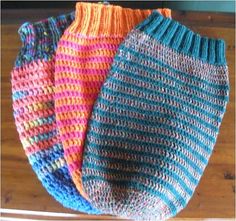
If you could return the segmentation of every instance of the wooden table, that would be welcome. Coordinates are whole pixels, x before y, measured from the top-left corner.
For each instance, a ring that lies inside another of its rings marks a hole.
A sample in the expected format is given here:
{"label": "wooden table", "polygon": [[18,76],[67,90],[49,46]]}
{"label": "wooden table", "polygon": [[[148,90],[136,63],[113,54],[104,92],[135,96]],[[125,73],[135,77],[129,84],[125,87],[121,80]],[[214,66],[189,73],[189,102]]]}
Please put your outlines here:
{"label": "wooden table", "polygon": [[[102,220],[113,220],[117,218],[109,216],[91,216],[83,214],[79,214],[71,210],[64,208],[51,197],[48,194],[36,177],[29,164],[22,148],[13,120],[11,95],[10,74],[15,58],[20,46],[20,41],[17,33],[17,29],[24,20],[35,21],[39,19],[65,12],[61,10],[28,10],[18,11],[11,10],[2,12],[2,51],[1,100],[2,110],[1,114],[2,148],[2,178],[1,195],[2,217],[12,217],[43,218],[42,214],[35,211],[56,212],[44,214],[46,219],[51,219]],[[235,145],[234,147],[235,140],[234,136],[235,130],[235,84],[235,55],[234,14],[228,14],[185,12],[174,12],[172,17],[185,24],[201,34],[211,37],[224,38],[227,44],[227,59],[229,68],[231,89],[230,92],[230,99],[213,154],[198,187],[197,188],[193,197],[186,208],[177,215],[173,220],[201,220],[204,218],[234,218],[235,172]],[[25,210],[33,211],[34,216]]]}

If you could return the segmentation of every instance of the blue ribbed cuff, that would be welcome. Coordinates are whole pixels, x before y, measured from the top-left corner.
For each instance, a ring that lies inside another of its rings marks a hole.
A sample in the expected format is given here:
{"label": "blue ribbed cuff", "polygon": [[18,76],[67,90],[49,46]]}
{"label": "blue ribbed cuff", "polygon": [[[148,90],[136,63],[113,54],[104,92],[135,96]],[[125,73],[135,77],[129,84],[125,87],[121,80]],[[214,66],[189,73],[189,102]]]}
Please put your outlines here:
{"label": "blue ribbed cuff", "polygon": [[172,19],[163,17],[158,11],[153,11],[151,15],[145,20],[136,27],[136,29],[142,31],[150,36],[155,39],[162,44],[167,46],[175,50],[180,53],[183,53],[190,56],[208,63],[216,65],[226,65],[225,50],[225,44],[224,40],[220,39],[214,39],[206,37],[201,36],[178,22]]}
{"label": "blue ribbed cuff", "polygon": [[57,44],[60,38],[64,32],[67,27],[71,24],[74,19],[74,12],[65,15],[61,15],[57,17],[51,17],[47,19],[34,23],[25,22],[19,29],[18,32],[20,36],[22,43],[22,47],[17,57],[15,64],[18,67],[35,60],[40,59],[44,59],[48,60],[54,55]]}

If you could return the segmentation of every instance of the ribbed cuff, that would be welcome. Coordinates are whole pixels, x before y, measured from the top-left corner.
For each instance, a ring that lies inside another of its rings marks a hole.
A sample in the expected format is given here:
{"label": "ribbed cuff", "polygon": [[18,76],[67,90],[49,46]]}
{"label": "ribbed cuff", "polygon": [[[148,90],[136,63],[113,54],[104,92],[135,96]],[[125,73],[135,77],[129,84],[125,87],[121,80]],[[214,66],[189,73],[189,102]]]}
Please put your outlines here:
{"label": "ribbed cuff", "polygon": [[40,59],[49,60],[55,52],[56,47],[59,40],[61,36],[67,27],[71,24],[74,19],[74,12],[69,14],[63,15],[56,17],[51,17],[47,19],[34,23],[33,24],[28,22],[24,23],[19,29],[18,32],[20,36],[22,43],[22,47],[16,59],[15,66],[19,67],[26,63],[28,63],[34,60]]}
{"label": "ribbed cuff", "polygon": [[[112,5],[108,5],[93,3],[86,3],[80,2],[76,4],[76,16],[75,20],[67,32],[73,33],[77,33],[81,35],[92,36],[124,36],[133,28],[140,22],[145,19],[151,14],[152,10],[141,10],[137,9],[123,8],[119,6]],[[165,16],[171,16],[171,13],[169,9],[159,9],[160,13],[161,13]]]}
{"label": "ribbed cuff", "polygon": [[177,51],[178,52],[183,53],[207,63],[218,65],[226,65],[225,50],[225,44],[224,40],[220,39],[214,39],[206,37],[203,37],[176,21],[168,18],[163,17],[161,14],[156,11],[154,11],[148,18],[135,28],[142,31],[158,41],[159,42]]}

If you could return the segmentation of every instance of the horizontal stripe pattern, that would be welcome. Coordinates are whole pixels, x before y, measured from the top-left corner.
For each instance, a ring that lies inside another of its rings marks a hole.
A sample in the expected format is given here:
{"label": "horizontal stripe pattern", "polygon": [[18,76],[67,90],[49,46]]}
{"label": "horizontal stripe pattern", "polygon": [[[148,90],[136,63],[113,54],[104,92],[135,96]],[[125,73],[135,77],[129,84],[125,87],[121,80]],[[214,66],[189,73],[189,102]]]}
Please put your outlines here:
{"label": "horizontal stripe pattern", "polygon": [[100,212],[92,207],[91,204],[82,197],[75,186],[72,180],[64,157],[62,145],[58,138],[58,133],[56,123],[54,104],[54,87],[53,83],[54,65],[55,61],[52,55],[50,61],[37,60],[16,68],[12,72],[12,83],[13,112],[18,133],[26,155],[32,167],[38,178],[49,193],[51,195],[64,206],[78,211],[98,214]]}
{"label": "horizontal stripe pattern", "polygon": [[88,63],[93,63],[93,62],[97,63],[101,63],[112,62],[113,61],[113,57],[106,56],[102,57],[104,56],[98,56],[98,55],[95,57],[78,57],[74,55],[69,55],[66,53],[61,53],[63,54],[58,54],[57,56],[57,60],[61,60],[62,63],[70,64],[70,61],[73,65],[73,62]]}
{"label": "horizontal stripe pattern", "polygon": [[59,43],[57,52],[55,70],[55,83],[56,87],[55,100],[56,120],[65,153],[64,155],[73,179],[78,188],[82,190],[81,183],[81,177],[73,175],[75,174],[81,174],[82,158],[84,144],[88,121],[92,110],[93,105],[97,97],[101,87],[105,79],[119,44],[123,39],[123,37],[105,38],[99,36],[96,38],[87,40],[86,37],[75,38],[74,36],[67,33],[62,38]]}
{"label": "horizontal stripe pattern", "polygon": [[[213,65],[183,54],[184,53],[179,53],[157,41],[153,41],[152,37],[142,33],[138,30],[134,30],[129,36],[129,41],[136,42],[139,38],[143,40],[138,42],[140,44],[134,44],[130,47],[128,41],[125,41],[122,47],[128,45],[129,49],[134,49],[138,52],[142,54],[143,51],[145,51],[145,55],[155,58],[161,56],[161,60],[167,65],[181,72],[191,75],[193,77],[200,77],[207,80],[208,78],[213,84],[214,80],[222,80],[220,79],[228,80],[228,76],[224,74],[228,69],[228,67],[224,65],[218,66]],[[189,66],[185,66],[181,65],[183,61],[185,61],[188,60]],[[178,61],[173,62],[173,58],[175,58],[178,57]],[[151,46],[152,50],[145,50],[145,48],[150,48]],[[165,51],[165,53],[161,52]]]}
{"label": "horizontal stripe pattern", "polygon": [[[158,157],[162,157],[166,155],[175,159],[181,168],[191,180],[191,182],[196,183],[195,176],[197,179],[200,175],[200,173],[193,169],[192,164],[193,164],[193,160],[192,155],[187,154],[183,153],[179,154],[178,158],[176,158],[175,153],[178,152],[182,152],[180,151],[184,149],[179,146],[171,144],[169,141],[164,141],[163,139],[163,144],[159,144],[151,145],[156,149],[151,149],[153,148],[148,146],[142,145],[138,146],[136,145],[132,145],[132,142],[127,141],[123,139],[118,139],[111,136],[100,136],[95,132],[92,133],[93,137],[92,138],[88,138],[88,140],[91,144],[91,148],[95,149],[98,145],[104,148],[104,151],[112,151],[112,147],[116,144],[120,146],[120,147],[124,153],[127,151],[134,152],[134,154],[139,155],[139,154],[143,156],[152,157],[157,158],[158,161]],[[168,151],[166,150],[168,146],[172,146],[172,151]],[[118,148],[115,152],[119,152]],[[191,177],[191,173],[195,175]],[[183,164],[183,168],[181,164],[181,162]],[[189,169],[187,170],[183,169],[185,168]],[[95,150],[90,150],[93,151]]]}
{"label": "horizontal stripe pattern", "polygon": [[[214,94],[209,94],[209,89],[205,90],[204,91],[201,87],[201,91],[197,90],[196,83],[190,81],[186,82],[187,78],[182,78],[182,80],[177,81],[177,76],[173,73],[174,77],[173,77],[167,73],[171,73],[167,70],[169,69],[149,69],[150,68],[147,64],[143,65],[140,65],[142,61],[139,61],[137,67],[139,71],[137,73],[129,72],[128,74],[126,71],[127,67],[129,66],[126,61],[125,65],[121,60],[119,63],[120,67],[122,63],[123,63],[122,67],[117,70],[121,76],[119,77],[127,77],[127,73],[128,75],[130,79],[136,79],[137,82],[141,81],[144,85],[144,81],[147,84],[151,82],[155,83],[152,87],[156,86],[160,83],[160,79],[156,79],[155,72],[161,72],[161,83],[166,86],[172,89],[171,86],[171,81],[176,80],[175,85],[175,87],[182,91],[184,93],[189,93],[190,89],[184,85],[187,83],[189,84],[191,83],[192,88],[191,92],[196,99],[204,102],[207,101],[212,101],[214,105],[221,105],[222,101],[218,99],[225,95],[218,95],[218,96]],[[145,70],[148,70],[147,69],[151,71],[153,73],[152,77],[145,76]],[[132,66],[136,64],[132,62],[128,63]],[[208,94],[205,93],[208,92]]]}
{"label": "horizontal stripe pattern", "polygon": [[[108,194],[112,194],[111,189],[113,185],[128,189],[133,188],[142,195],[148,193],[159,198],[169,209],[169,213],[164,215],[165,219],[171,216],[185,207],[192,195],[203,173],[213,149],[228,99],[229,91],[227,66],[215,66],[211,64],[203,63],[199,60],[190,58],[163,45],[138,30],[134,30],[128,36],[118,50],[108,76],[102,88],[93,110],[87,137],[83,165],[83,184],[89,196],[94,196],[97,187],[100,183],[106,182]],[[157,211],[157,214],[163,214],[159,204],[149,206],[146,211]],[[134,202],[132,213],[139,211],[140,205]],[[124,193],[135,198],[131,190]],[[107,206],[107,211],[114,209]],[[95,205],[100,205],[98,200]],[[121,190],[118,194],[123,194]]]}
{"label": "horizontal stripe pattern", "polygon": [[[142,108],[142,112],[143,111],[149,112],[145,110],[149,110],[152,114],[153,112],[151,111],[158,111],[159,107],[162,103],[165,109],[170,108],[177,112],[179,111],[180,113],[184,114],[188,117],[192,116],[193,119],[198,121],[214,131],[218,130],[217,129],[217,127],[218,121],[207,120],[210,118],[201,113],[194,110],[192,110],[185,104],[179,104],[173,100],[172,103],[173,104],[165,103],[166,98],[160,97],[157,99],[159,100],[154,103],[145,99],[139,99],[140,97],[139,96],[127,93],[119,92],[119,96],[115,95],[116,96],[109,94],[113,91],[110,89],[106,88],[106,93],[101,99],[107,100],[111,102],[115,99],[119,100],[123,102],[127,105],[130,105],[131,103],[135,103],[134,107]],[[123,106],[122,104],[118,103],[117,105],[119,106]],[[210,123],[214,123],[213,125]]]}
{"label": "horizontal stripe pattern", "polygon": [[[185,199],[179,194],[182,192],[181,188],[177,183],[174,189],[169,183],[172,181],[171,174],[168,177],[166,174],[166,180],[162,180],[162,175],[160,178],[160,174],[151,175],[150,176],[146,170],[143,174],[143,172],[139,171],[139,167],[137,168],[131,168],[133,167],[126,168],[116,164],[114,169],[110,163],[108,168],[106,164],[105,169],[99,162],[97,166],[97,161],[93,159],[94,163],[92,165],[88,163],[88,169],[90,169],[88,173],[88,176],[90,176],[97,173],[96,172],[92,170],[96,170],[100,172],[98,173],[103,173],[103,176],[113,176],[113,179],[115,179],[115,175],[119,176],[119,179],[123,179],[122,178],[127,180],[127,183],[131,182],[131,184],[134,179],[136,182],[141,184],[147,188],[150,188],[149,184],[157,185],[159,189],[162,186],[167,186],[167,187],[170,197],[178,196],[182,202],[180,203],[185,203]],[[155,190],[151,193],[155,194]],[[129,169],[134,171],[130,172]],[[152,179],[151,183],[150,179]]]}
{"label": "horizontal stripe pattern", "polygon": [[[89,158],[90,163],[92,163],[96,161],[99,162],[99,157],[104,160],[102,164],[105,168],[106,160],[107,162],[108,160],[109,164],[108,166],[113,165],[115,169],[119,169],[119,164],[124,165],[131,171],[129,172],[135,172],[129,167],[136,167],[140,170],[146,170],[150,172],[152,171],[153,175],[157,173],[157,168],[161,169],[166,172],[166,173],[171,174],[174,176],[175,181],[180,183],[188,189],[188,193],[192,194],[191,193],[191,190],[187,188],[189,187],[187,186],[192,187],[192,185],[196,184],[196,178],[192,177],[193,178],[188,180],[186,175],[191,173],[186,172],[188,171],[181,168],[181,170],[175,165],[169,164],[168,157],[175,157],[170,155],[172,154],[165,153],[166,155],[163,154],[163,159],[162,160],[156,158],[156,156],[149,156],[144,152],[136,153],[138,152],[132,151],[130,153],[130,158],[127,159],[127,150],[123,149],[121,153],[117,151],[117,152],[112,151],[112,147],[108,150],[102,150],[99,154],[99,151],[94,148],[89,150],[94,151],[92,152],[94,153],[90,155],[90,160]],[[176,175],[181,174],[184,176],[181,179]],[[142,163],[143,159],[145,159],[145,163]],[[164,161],[163,160],[165,158],[167,158],[166,162]],[[186,184],[183,182],[185,180]],[[96,146],[96,144],[93,145]]]}
{"label": "horizontal stripe pattern", "polygon": [[[202,115],[198,114],[197,116],[205,118],[208,122],[212,123],[213,118],[213,122],[217,120],[218,122],[219,118],[214,117],[222,111],[223,107],[222,106],[220,111],[215,108],[208,108],[207,103],[203,105],[204,104],[196,102],[196,100],[189,97],[187,98],[184,97],[183,94],[176,93],[172,90],[167,90],[165,86],[161,86],[156,90],[148,89],[142,90],[142,87],[138,86],[134,83],[124,82],[118,79],[116,79],[112,81],[120,82],[117,84],[113,82],[109,82],[108,84],[112,85],[109,90],[113,90],[118,91],[123,94],[129,94],[130,92],[130,84],[131,86],[132,84],[133,88],[132,96],[141,97],[142,101],[151,102],[158,101],[162,101],[171,97],[174,97],[175,102],[177,102],[180,104],[179,107],[187,110],[196,108],[196,112],[194,114],[199,112],[203,114]],[[143,93],[148,93],[144,99]],[[204,105],[205,109],[202,109]],[[208,111],[209,109],[214,111]],[[209,117],[209,119],[206,118]]]}
{"label": "horizontal stripe pattern", "polygon": [[[102,127],[111,128],[116,127],[116,129],[122,129],[122,127],[125,127],[130,129],[128,131],[136,133],[143,133],[146,135],[156,137],[154,136],[158,136],[155,134],[160,134],[167,135],[167,131],[170,130],[176,131],[175,132],[169,133],[170,139],[177,132],[181,133],[185,136],[190,137],[189,141],[187,139],[183,138],[184,142],[192,144],[187,148],[190,150],[196,151],[194,155],[198,155],[198,150],[200,150],[196,144],[195,143],[198,138],[199,142],[199,145],[203,147],[204,147],[203,152],[203,156],[205,157],[212,151],[208,149],[208,146],[212,145],[212,142],[204,142],[206,139],[202,140],[194,130],[192,130],[192,134],[190,129],[186,127],[181,128],[181,124],[177,124],[172,125],[166,122],[164,118],[163,119],[159,119],[159,121],[164,121],[162,122],[155,122],[155,126],[151,126],[145,123],[141,124],[140,122],[138,123],[132,120],[129,121],[121,119],[119,120],[114,120],[114,118],[108,116],[106,117],[100,117],[100,115],[96,114],[95,115],[94,120],[95,120],[97,124],[101,124],[102,125],[97,125]],[[163,130],[158,129],[162,126]],[[155,138],[153,138],[153,142],[155,142]],[[175,128],[178,126],[178,129]],[[206,146],[204,146],[205,144],[206,143]],[[184,144],[181,145],[184,146]],[[191,148],[194,147],[196,148]]]}
{"label": "horizontal stripe pattern", "polygon": [[[210,82],[204,79],[205,76],[197,76],[196,73],[197,73],[195,69],[194,69],[190,71],[195,71],[191,74],[187,73],[185,69],[185,73],[183,70],[179,70],[178,67],[173,67],[169,64],[168,63],[164,63],[162,58],[155,57],[139,52],[139,53],[133,50],[134,49],[130,49],[129,59],[124,63],[128,64],[133,61],[130,58],[132,58],[137,61],[139,59],[137,58],[141,53],[141,57],[142,57],[146,59],[145,63],[149,68],[149,70],[162,70],[167,73],[171,73],[171,76],[178,77],[177,79],[184,81],[188,80],[189,83],[190,81],[193,85],[197,85],[197,82],[200,81],[202,82],[202,87],[205,88],[208,86],[210,87],[206,89],[208,89],[213,92],[216,97],[218,93],[215,93],[215,89],[217,92],[217,90],[221,92],[221,93],[225,93],[227,91],[222,91],[218,86],[220,85],[222,81],[216,82]],[[222,75],[228,70],[225,67],[224,72],[222,71],[221,75],[219,75],[220,81]],[[120,56],[123,56],[123,50],[119,51]],[[134,63],[132,63],[139,67],[139,64],[135,62]],[[121,46],[125,51],[127,47]],[[227,79],[226,77],[222,79],[222,80],[226,81]],[[227,87],[225,88],[229,88],[229,86],[227,85],[221,85]],[[119,59],[115,61],[121,61]],[[143,62],[142,60],[141,65]],[[201,90],[201,88],[198,89]],[[151,76],[153,75],[148,75]]]}
{"label": "horizontal stripe pattern", "polygon": [[[115,19],[105,19],[111,16],[109,7],[105,9],[100,16],[100,12],[95,9],[96,13],[90,14],[90,4],[86,3],[86,7],[82,9],[71,26],[65,32],[58,44],[55,69],[55,107],[57,124],[59,129],[60,136],[63,142],[63,148],[67,150],[66,159],[68,164],[71,165],[70,171],[73,171],[72,175],[74,182],[81,191],[81,178],[77,179],[73,175],[81,172],[81,167],[76,168],[76,157],[73,157],[74,162],[71,162],[72,156],[70,156],[70,148],[74,147],[72,153],[74,155],[76,144],[78,145],[78,152],[82,157],[84,143],[87,126],[91,113],[93,105],[98,95],[109,70],[115,54],[119,45],[130,30],[142,20],[150,14],[151,10],[146,11],[142,10],[134,10],[115,7],[114,13]],[[162,9],[159,12],[166,16],[170,16],[170,10]],[[94,4],[92,10],[98,6]],[[79,119],[83,116],[83,122]],[[109,15],[106,17],[107,11]],[[100,31],[94,31],[99,29]]]}

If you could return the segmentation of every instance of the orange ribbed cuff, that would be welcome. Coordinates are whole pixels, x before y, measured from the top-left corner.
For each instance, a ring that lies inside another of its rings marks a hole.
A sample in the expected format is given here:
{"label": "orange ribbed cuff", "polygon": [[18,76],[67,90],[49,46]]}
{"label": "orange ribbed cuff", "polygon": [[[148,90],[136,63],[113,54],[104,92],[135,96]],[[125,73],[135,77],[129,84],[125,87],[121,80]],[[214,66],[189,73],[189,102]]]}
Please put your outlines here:
{"label": "orange ribbed cuff", "polygon": [[[81,35],[96,36],[100,35],[105,36],[116,35],[121,36],[125,36],[131,30],[139,23],[145,19],[151,14],[152,10],[145,10],[125,8],[120,7],[120,6],[91,3],[80,2],[76,4],[76,15],[75,20],[67,31],[69,32],[81,34]],[[171,9],[157,9],[163,16],[167,17],[171,17]]]}

